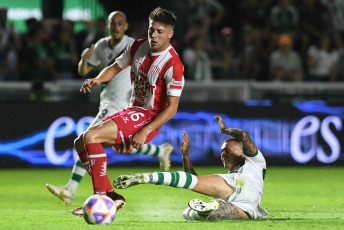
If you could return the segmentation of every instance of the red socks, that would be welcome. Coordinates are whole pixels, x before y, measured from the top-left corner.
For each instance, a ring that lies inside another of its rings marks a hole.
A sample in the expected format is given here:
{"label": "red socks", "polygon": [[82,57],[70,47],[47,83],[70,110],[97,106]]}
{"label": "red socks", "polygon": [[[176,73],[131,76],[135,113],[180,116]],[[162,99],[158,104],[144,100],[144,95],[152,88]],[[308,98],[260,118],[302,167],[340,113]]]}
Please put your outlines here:
{"label": "red socks", "polygon": [[86,170],[91,177],[92,177],[90,163],[89,165],[88,155],[86,151],[85,152],[79,153],[78,154],[80,160]]}
{"label": "red socks", "polygon": [[[105,195],[107,191],[108,192],[114,191],[114,190],[108,177],[107,172],[107,156],[105,151],[101,144],[97,143],[91,143],[85,145],[85,148],[88,154],[88,159],[91,170],[91,174],[94,193],[95,194],[103,194]],[[81,162],[84,162],[81,160],[80,158]]]}

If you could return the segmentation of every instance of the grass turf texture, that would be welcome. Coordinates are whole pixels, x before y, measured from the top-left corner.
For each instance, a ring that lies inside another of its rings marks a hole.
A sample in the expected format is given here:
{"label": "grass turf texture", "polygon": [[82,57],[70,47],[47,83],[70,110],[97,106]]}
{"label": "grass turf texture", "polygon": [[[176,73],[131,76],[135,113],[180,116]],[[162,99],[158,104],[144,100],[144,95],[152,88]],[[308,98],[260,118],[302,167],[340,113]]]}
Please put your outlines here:
{"label": "grass turf texture", "polygon": [[[198,198],[208,200],[212,198],[184,189],[179,189],[166,186],[146,185],[139,185],[123,190],[116,191],[126,197],[127,203],[126,207],[118,212],[115,221],[109,226],[93,226],[86,223],[83,218],[78,218],[71,215],[70,210],[81,205],[92,193],[91,180],[87,174],[78,188],[76,198],[70,206],[64,206],[45,189],[45,184],[64,185],[70,175],[70,169],[0,169],[0,229],[56,229],[60,230],[67,229],[79,230],[84,229],[138,229],[143,230],[148,229],[238,229],[344,229],[344,168],[321,167],[317,168],[310,168],[300,167],[286,168],[270,167],[267,171],[265,182],[265,189],[261,206],[268,210],[269,214],[267,220],[233,221],[205,222],[189,222],[183,219],[182,213],[190,199]],[[127,173],[150,172],[154,171],[158,168],[109,168],[108,173],[111,181],[120,174]],[[218,167],[195,167],[196,171],[201,175],[220,173],[226,173],[225,169]],[[172,168],[172,171],[183,170],[180,168]]]}

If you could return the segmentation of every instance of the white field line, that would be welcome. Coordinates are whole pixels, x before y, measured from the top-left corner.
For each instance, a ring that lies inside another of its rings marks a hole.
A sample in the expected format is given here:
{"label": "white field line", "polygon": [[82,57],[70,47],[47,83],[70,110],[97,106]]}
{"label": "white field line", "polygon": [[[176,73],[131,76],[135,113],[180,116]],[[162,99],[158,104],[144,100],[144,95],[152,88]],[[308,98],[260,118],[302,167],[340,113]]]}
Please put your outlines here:
{"label": "white field line", "polygon": [[30,212],[45,213],[69,213],[69,211],[61,211],[45,210],[0,210],[0,212]]}
{"label": "white field line", "polygon": [[[344,219],[343,217],[332,217],[328,218],[324,217],[310,217],[306,216],[302,217],[288,217],[272,216],[268,216],[267,219],[270,220],[276,219],[285,220],[333,220],[337,219],[339,220]],[[334,214],[331,212],[327,213],[325,212],[322,214]],[[294,214],[296,213],[291,213]]]}

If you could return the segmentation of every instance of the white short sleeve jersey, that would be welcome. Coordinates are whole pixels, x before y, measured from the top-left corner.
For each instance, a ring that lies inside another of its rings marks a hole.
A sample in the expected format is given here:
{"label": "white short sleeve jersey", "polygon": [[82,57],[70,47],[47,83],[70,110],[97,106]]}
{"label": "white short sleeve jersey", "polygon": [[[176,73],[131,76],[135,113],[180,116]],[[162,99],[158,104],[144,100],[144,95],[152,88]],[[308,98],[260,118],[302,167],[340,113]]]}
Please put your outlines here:
{"label": "white short sleeve jersey", "polygon": [[[129,103],[131,92],[132,90],[130,78],[130,68],[128,68],[123,70],[108,82],[102,84],[102,90],[100,96],[100,110],[108,106],[115,107],[117,111],[118,111],[126,107]],[[125,35],[120,43],[113,47],[110,44],[110,37],[106,37],[99,40],[95,45],[93,54],[88,60],[88,64],[92,66],[98,66],[102,69],[110,65],[114,62],[117,57],[121,55],[129,44],[134,41],[134,39]]]}
{"label": "white short sleeve jersey", "polygon": [[[258,212],[257,210],[258,217],[265,217],[267,213],[265,210],[260,207],[261,199],[263,194],[264,180],[266,169],[266,162],[264,157],[260,151],[258,150],[256,154],[253,156],[249,156],[245,155],[245,164],[241,167],[239,168],[237,172],[240,173],[244,175],[249,175],[256,179],[256,186],[258,187],[259,195],[258,194],[259,199],[258,208]],[[235,201],[231,203],[235,204]]]}
{"label": "white short sleeve jersey", "polygon": [[260,205],[262,196],[263,195],[264,179],[266,168],[266,163],[265,159],[259,149],[254,156],[245,156],[245,164],[239,168],[230,172],[227,174],[217,174],[220,176],[227,182],[227,184],[233,188],[234,192],[229,198],[226,202],[230,202],[243,210],[249,214],[253,219],[260,218],[265,218],[267,215],[267,211],[263,209]]}
{"label": "white short sleeve jersey", "polygon": [[264,157],[260,151],[258,150],[256,154],[253,156],[249,156],[245,155],[245,164],[241,167],[239,168],[237,172],[243,174],[249,174],[256,178],[259,182],[258,187],[260,188],[260,192],[263,193],[264,181],[265,174],[266,168],[266,162]]}
{"label": "white short sleeve jersey", "polygon": [[167,96],[176,96],[180,97],[184,84],[184,74],[183,76],[184,67],[178,55],[171,45],[164,51],[156,53],[152,53],[150,50],[148,39],[140,39],[142,40],[137,40],[129,45],[123,55],[115,60],[121,68],[126,68],[127,66],[131,66],[131,78],[133,89],[130,104],[134,106],[139,106],[159,113],[167,107]]}

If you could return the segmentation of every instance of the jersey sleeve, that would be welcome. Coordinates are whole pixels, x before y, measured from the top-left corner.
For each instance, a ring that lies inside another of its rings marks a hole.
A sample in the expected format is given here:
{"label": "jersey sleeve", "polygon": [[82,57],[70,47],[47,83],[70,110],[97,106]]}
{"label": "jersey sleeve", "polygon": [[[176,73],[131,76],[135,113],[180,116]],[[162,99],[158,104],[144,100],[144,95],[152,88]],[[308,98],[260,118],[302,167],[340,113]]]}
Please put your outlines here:
{"label": "jersey sleeve", "polygon": [[180,97],[184,86],[184,78],[183,71],[184,73],[184,68],[182,64],[174,64],[176,65],[172,65],[166,72],[165,75],[166,85],[167,95],[170,96],[176,96]]}
{"label": "jersey sleeve", "polygon": [[122,55],[117,58],[116,57],[116,62],[119,66],[120,68],[124,69],[131,65],[132,61],[132,55],[131,53],[132,47],[135,41],[129,44]]}
{"label": "jersey sleeve", "polygon": [[97,42],[94,47],[93,53],[92,55],[87,61],[88,64],[95,67],[96,66],[100,65],[101,62],[99,57],[100,43],[101,42]]}
{"label": "jersey sleeve", "polygon": [[266,168],[266,163],[265,159],[263,155],[260,151],[261,150],[257,150],[257,154],[256,154],[252,156],[245,155],[248,157],[253,161],[260,167],[263,169]]}

